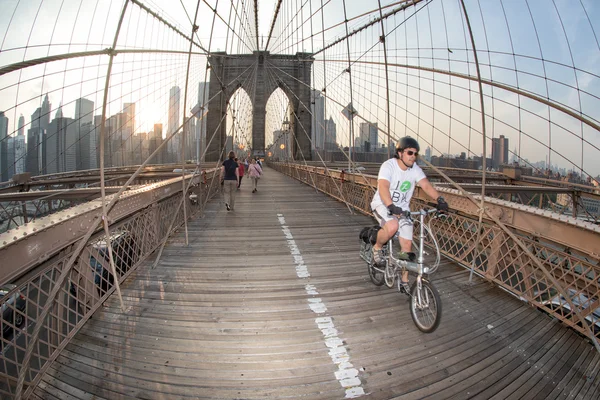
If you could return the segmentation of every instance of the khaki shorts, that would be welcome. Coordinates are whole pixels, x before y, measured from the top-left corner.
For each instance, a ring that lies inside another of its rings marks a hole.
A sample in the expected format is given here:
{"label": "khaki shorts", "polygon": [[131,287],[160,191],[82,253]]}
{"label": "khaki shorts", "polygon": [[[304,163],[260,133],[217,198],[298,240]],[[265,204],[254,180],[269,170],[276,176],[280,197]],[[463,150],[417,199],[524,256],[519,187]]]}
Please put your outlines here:
{"label": "khaki shorts", "polygon": [[379,223],[382,228],[385,224],[385,223],[394,219],[398,219],[399,227],[397,235],[403,239],[412,240],[413,236],[413,225],[412,221],[403,216],[399,217],[392,215],[388,215],[388,210],[386,206],[382,204],[377,207],[373,210],[373,214]]}

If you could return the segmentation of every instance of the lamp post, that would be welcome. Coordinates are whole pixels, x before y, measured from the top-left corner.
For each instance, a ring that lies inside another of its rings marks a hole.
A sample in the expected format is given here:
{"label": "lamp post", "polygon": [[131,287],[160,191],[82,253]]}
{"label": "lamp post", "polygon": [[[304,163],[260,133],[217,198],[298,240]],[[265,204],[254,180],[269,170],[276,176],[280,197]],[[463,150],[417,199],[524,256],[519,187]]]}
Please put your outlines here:
{"label": "lamp post", "polygon": [[[286,155],[285,156],[286,162],[290,157],[289,151],[294,147],[290,145],[291,141],[290,136],[290,124],[289,120],[285,119],[282,124],[282,133],[283,131],[282,137],[283,141],[281,145],[280,144],[280,148],[283,152],[287,146],[288,148],[289,149],[284,152],[281,153]],[[292,156],[293,158],[293,153]]]}

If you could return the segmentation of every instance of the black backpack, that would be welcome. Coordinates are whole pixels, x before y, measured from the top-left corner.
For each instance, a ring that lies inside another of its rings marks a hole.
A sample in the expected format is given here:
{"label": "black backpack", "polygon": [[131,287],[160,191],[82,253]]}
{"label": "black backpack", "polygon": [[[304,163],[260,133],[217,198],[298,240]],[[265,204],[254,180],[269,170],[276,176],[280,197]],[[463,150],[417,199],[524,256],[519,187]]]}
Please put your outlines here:
{"label": "black backpack", "polygon": [[378,231],[382,228],[380,226],[376,225],[371,227],[366,227],[361,230],[359,234],[359,238],[365,243],[371,244],[372,245],[376,243],[377,235]]}

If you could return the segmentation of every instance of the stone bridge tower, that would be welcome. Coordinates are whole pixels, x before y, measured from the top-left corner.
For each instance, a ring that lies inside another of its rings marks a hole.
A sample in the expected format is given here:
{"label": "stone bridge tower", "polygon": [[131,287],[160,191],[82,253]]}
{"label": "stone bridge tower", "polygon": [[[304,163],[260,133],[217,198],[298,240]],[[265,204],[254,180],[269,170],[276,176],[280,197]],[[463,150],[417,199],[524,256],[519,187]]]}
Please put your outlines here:
{"label": "stone bridge tower", "polygon": [[[298,53],[294,55],[272,55],[268,52],[256,52],[250,55],[229,55],[224,52],[211,53],[209,60],[210,69],[209,100],[207,118],[207,142],[206,161],[216,161],[227,156],[222,150],[226,142],[226,126],[225,115],[230,98],[238,88],[243,88],[251,98],[253,109],[252,136],[252,154],[260,156],[265,155],[265,128],[266,104],[270,96],[277,88],[281,88],[288,97],[292,114],[290,125],[290,132],[295,138],[291,152],[295,159],[311,160],[311,147],[310,140],[312,119],[310,115],[311,68],[314,59],[307,53]],[[214,131],[216,133],[211,141]]]}

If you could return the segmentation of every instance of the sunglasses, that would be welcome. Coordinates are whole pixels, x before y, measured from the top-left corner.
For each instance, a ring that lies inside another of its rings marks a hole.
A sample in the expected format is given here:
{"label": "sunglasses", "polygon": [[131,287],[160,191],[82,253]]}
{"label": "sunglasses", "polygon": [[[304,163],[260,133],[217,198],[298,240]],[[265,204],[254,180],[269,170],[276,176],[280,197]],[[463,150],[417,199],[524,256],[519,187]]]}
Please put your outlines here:
{"label": "sunglasses", "polygon": [[413,155],[417,156],[419,155],[418,152],[410,151],[412,150],[407,150],[406,152],[408,156],[412,156]]}

